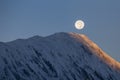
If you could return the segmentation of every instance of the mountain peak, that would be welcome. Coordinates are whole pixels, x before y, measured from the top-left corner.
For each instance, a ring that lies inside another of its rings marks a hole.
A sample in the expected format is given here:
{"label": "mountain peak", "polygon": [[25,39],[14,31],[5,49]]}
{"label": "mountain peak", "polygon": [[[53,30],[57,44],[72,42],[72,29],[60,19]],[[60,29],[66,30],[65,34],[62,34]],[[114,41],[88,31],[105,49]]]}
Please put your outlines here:
{"label": "mountain peak", "polygon": [[14,41],[10,42],[11,43],[15,43],[13,42],[19,43],[20,42],[21,44],[21,40],[23,43],[23,40],[25,44],[26,42],[24,41],[28,40],[29,41],[36,42],[40,42],[41,40],[44,41],[45,39],[50,40],[51,39],[56,41],[61,40],[62,42],[67,41],[71,41],[71,44],[75,42],[77,42],[77,43],[82,45],[94,55],[98,56],[99,58],[112,67],[116,69],[119,69],[120,71],[120,63],[115,60],[102,50],[99,46],[89,39],[86,35],[82,34],[80,34],[72,32],[59,32],[57,33],[56,33],[46,37],[42,37],[38,35],[32,37],[27,39],[18,39]]}
{"label": "mountain peak", "polygon": [[99,46],[89,39],[86,35],[82,34],[72,33],[70,33],[71,35],[83,44],[93,53],[99,57],[109,65],[114,68],[117,69],[119,69],[120,71],[120,63],[115,60],[102,50]]}
{"label": "mountain peak", "polygon": [[54,37],[52,36],[62,38],[67,37],[68,39],[68,37],[75,40],[76,41],[83,45],[91,52],[95,55],[97,56],[106,63],[112,67],[116,69],[119,69],[120,71],[120,63],[115,60],[102,50],[99,46],[89,39],[86,35],[82,34],[80,34],[72,32],[66,33],[68,32],[58,32],[60,33],[56,33],[50,36]]}
{"label": "mountain peak", "polygon": [[61,33],[56,33],[52,35],[45,37],[36,36],[26,39],[21,39],[7,43],[0,43],[0,69],[0,80],[9,80],[7,79],[14,80],[81,80],[119,80],[120,78],[120,64],[112,58],[109,56],[84,34],[79,34],[71,32],[69,33],[63,32],[59,32]]}

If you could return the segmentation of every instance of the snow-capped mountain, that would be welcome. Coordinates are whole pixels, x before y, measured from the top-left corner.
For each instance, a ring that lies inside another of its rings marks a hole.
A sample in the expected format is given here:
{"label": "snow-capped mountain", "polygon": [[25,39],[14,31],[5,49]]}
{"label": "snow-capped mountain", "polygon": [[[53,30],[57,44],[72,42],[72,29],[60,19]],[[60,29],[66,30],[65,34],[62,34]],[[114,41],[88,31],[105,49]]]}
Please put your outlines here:
{"label": "snow-capped mountain", "polygon": [[94,43],[84,35],[82,34],[72,33],[68,33],[60,32],[62,33],[57,33],[50,36],[45,37],[35,36],[31,38],[27,39],[20,39],[10,42],[5,43],[1,42],[0,43],[0,80],[120,80],[120,63],[116,61],[104,52]]}

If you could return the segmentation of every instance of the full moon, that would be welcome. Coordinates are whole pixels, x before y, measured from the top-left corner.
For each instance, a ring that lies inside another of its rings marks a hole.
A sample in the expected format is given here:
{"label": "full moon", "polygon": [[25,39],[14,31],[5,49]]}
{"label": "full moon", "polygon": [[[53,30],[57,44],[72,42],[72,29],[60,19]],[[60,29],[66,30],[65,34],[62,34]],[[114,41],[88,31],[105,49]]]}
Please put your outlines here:
{"label": "full moon", "polygon": [[75,23],[75,28],[79,30],[83,29],[85,25],[85,23],[81,20],[77,20]]}

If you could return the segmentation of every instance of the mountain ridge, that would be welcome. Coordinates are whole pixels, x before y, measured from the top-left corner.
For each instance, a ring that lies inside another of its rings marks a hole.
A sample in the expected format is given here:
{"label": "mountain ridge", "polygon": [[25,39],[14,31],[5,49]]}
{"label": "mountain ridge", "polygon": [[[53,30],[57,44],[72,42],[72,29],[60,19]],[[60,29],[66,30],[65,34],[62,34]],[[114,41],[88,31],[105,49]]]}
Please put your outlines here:
{"label": "mountain ridge", "polygon": [[[101,58],[106,61],[106,63],[115,68],[120,69],[120,63],[119,62],[115,60],[106,53],[97,45],[86,36],[82,34],[82,36],[80,33],[81,40],[82,39],[84,39],[80,41],[84,41],[83,44],[85,44],[87,47],[88,48],[92,51],[95,51],[92,53],[97,53],[95,54]],[[73,36],[74,38],[76,34],[77,35],[78,35],[80,34],[73,33],[70,34],[75,35]],[[114,64],[109,64],[112,63]],[[77,36],[77,37],[78,37],[79,36]]]}
{"label": "mountain ridge", "polygon": [[110,57],[104,52],[93,42],[86,36],[83,34],[72,33],[60,32],[61,33],[56,33],[52,35],[45,37],[36,36],[26,39],[20,39],[10,42],[4,43],[0,43],[0,80],[48,80],[119,80],[120,78],[120,70],[119,63]]}

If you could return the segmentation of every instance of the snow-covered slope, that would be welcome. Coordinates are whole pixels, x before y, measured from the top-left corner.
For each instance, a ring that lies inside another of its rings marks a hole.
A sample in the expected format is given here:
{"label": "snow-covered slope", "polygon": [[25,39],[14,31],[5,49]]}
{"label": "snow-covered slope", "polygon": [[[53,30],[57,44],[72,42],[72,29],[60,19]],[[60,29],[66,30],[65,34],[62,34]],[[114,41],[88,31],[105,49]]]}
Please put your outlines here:
{"label": "snow-covered slope", "polygon": [[31,38],[27,39],[19,39],[11,42],[5,43],[0,42],[0,80],[120,80],[120,63],[116,61],[109,56],[104,52],[94,43],[90,40],[84,35],[83,34],[71,33],[65,33],[61,32],[63,33],[57,33],[50,36],[45,37],[35,36]]}

